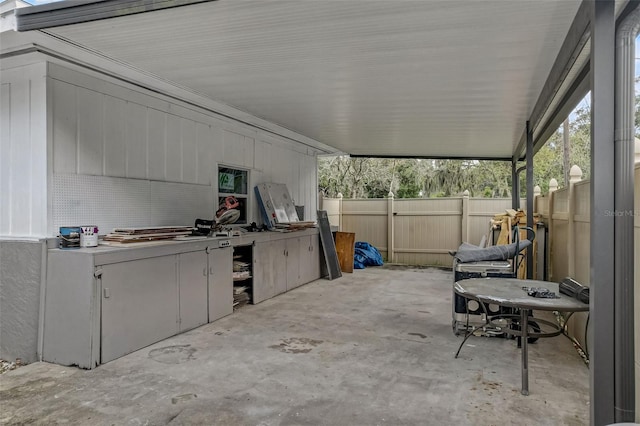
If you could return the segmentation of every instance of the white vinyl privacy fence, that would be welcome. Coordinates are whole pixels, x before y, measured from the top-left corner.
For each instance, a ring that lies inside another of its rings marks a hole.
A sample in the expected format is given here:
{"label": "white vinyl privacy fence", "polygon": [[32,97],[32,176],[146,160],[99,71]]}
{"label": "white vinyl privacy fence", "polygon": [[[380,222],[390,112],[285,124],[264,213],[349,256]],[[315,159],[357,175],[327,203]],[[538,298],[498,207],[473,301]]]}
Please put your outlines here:
{"label": "white vinyl privacy fence", "polygon": [[[575,165],[572,169],[569,187],[556,190],[551,186],[549,194],[538,196],[535,201],[535,210],[542,215],[549,228],[549,262],[548,266],[549,280],[558,281],[567,276],[573,277],[586,286],[609,285],[613,283],[590,283],[590,180],[581,180],[581,172]],[[634,215],[634,256],[635,274],[634,279],[635,315],[635,361],[636,389],[640,383],[640,219],[640,164],[636,162],[635,173],[635,189],[634,210],[626,212],[606,212],[602,214],[617,215]],[[584,345],[585,333],[588,313],[577,313],[570,323],[570,334],[574,336]],[[640,392],[636,391],[636,406],[640,408]]]}
{"label": "white vinyl privacy fence", "polygon": [[[321,208],[328,211],[331,224],[339,227],[340,231],[356,233],[356,241],[366,241],[377,247],[388,262],[416,265],[451,266],[452,260],[447,250],[455,249],[463,241],[478,244],[483,235],[489,235],[489,221],[494,215],[511,207],[511,199],[480,199],[463,196],[449,198],[427,199],[356,199],[330,198],[320,199]],[[554,179],[550,183],[550,193],[542,195],[536,190],[534,209],[547,228],[547,272],[549,281],[557,282],[569,276],[588,286],[600,284],[590,282],[590,181],[581,179],[582,173],[575,165],[571,170],[569,187],[559,189]],[[640,162],[635,167],[635,199],[634,212],[609,212],[604,214],[622,214],[634,216],[635,265],[640,265]],[[635,341],[636,385],[640,384],[640,268],[636,266],[634,279],[635,315]],[[588,313],[576,313],[570,321],[569,332],[582,346],[588,346],[585,335]],[[637,405],[640,408],[640,392],[636,391]]]}
{"label": "white vinyl privacy fence", "polygon": [[490,219],[497,213],[502,213],[511,206],[511,199],[503,198],[499,199],[473,198],[466,195],[461,197],[418,199],[395,199],[391,197],[384,199],[363,199],[321,198],[322,209],[327,211],[331,223],[342,231],[356,233],[356,241],[365,241],[375,246],[388,262],[416,265],[450,266],[453,260],[447,251],[457,248],[463,241],[478,245],[483,236],[490,237],[489,230]]}

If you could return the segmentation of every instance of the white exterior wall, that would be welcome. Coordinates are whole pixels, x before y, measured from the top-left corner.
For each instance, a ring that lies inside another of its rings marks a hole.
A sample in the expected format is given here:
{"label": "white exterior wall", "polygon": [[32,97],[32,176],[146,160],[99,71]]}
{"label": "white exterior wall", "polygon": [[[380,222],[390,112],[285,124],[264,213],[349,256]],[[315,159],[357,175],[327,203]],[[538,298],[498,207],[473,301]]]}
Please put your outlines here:
{"label": "white exterior wall", "polygon": [[57,235],[59,226],[98,225],[102,234],[117,226],[191,225],[196,218],[212,218],[217,206],[217,168],[220,164],[247,169],[250,173],[249,202],[249,221],[261,222],[252,187],[261,182],[279,182],[287,185],[296,204],[305,206],[305,219],[315,219],[317,178],[315,151],[305,146],[208,111],[115,79],[51,62],[43,62],[2,72],[2,147],[0,161],[0,184],[2,199],[0,210],[0,237],[40,237]]}
{"label": "white exterior wall", "polygon": [[21,237],[42,236],[46,234],[48,205],[47,200],[47,176],[46,63],[36,63],[2,70],[0,74],[0,236]]}

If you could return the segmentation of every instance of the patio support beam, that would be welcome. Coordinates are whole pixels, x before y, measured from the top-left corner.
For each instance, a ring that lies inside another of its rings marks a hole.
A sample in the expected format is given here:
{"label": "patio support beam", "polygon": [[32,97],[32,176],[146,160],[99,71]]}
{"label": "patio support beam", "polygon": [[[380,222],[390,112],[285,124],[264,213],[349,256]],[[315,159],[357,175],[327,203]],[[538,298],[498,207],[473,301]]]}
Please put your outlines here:
{"label": "patio support beam", "polygon": [[615,75],[615,4],[613,0],[588,0],[594,14],[591,23],[591,126],[591,177],[590,196],[591,200],[590,245],[590,279],[591,289],[589,342],[590,362],[591,366],[590,373],[591,424],[597,426],[615,423],[615,382],[614,339],[615,325],[614,298],[615,262],[614,245],[615,241],[613,213],[615,209],[614,111]]}
{"label": "patio support beam", "polygon": [[[533,145],[533,132],[530,121],[526,121],[526,128],[527,141],[526,148],[526,215],[527,227],[530,229],[534,229],[533,220],[533,169],[533,158],[534,154]],[[527,279],[533,279],[533,245],[527,246],[526,253],[527,266],[526,271]],[[530,234],[527,230],[527,236]]]}
{"label": "patio support beam", "polygon": [[511,162],[512,184],[512,209],[517,210],[519,209],[519,183],[518,181],[519,177],[517,171],[517,158],[514,157]]}
{"label": "patio support beam", "polygon": [[615,238],[615,386],[615,420],[618,423],[635,421],[634,320],[634,161],[635,141],[634,137],[635,101],[635,40],[640,30],[640,8],[636,1],[636,8],[618,25],[616,39],[615,124],[615,191],[614,196],[616,213],[614,218]]}
{"label": "patio support beam", "polygon": [[[555,97],[566,95],[559,92],[564,81],[569,74],[590,36],[591,9],[588,1],[583,1],[573,21],[540,95],[529,118],[532,129],[541,129],[549,125],[542,122],[543,117]],[[578,102],[587,93],[588,88],[574,81],[572,87],[567,88],[567,91],[574,90],[578,87],[583,91],[582,96],[567,97],[561,102]],[[526,133],[521,136],[515,152],[520,159],[526,149]],[[548,117],[547,122],[556,121],[560,124],[566,116],[556,116],[564,110],[563,105],[558,105],[554,114]],[[547,140],[537,140],[536,148],[540,148]],[[584,74],[580,73],[576,76],[577,80],[585,78]],[[573,109],[572,105],[569,110]]]}

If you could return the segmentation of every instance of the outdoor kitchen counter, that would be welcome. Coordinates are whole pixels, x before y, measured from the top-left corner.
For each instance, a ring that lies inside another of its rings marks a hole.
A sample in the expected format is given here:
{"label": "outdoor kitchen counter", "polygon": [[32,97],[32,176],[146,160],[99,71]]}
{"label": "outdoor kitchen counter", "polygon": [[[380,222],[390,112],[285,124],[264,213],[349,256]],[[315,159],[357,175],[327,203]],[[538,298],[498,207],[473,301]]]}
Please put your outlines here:
{"label": "outdoor kitchen counter", "polygon": [[156,241],[129,243],[105,242],[101,240],[97,247],[70,249],[57,249],[57,239],[51,239],[50,250],[64,252],[73,255],[89,255],[94,257],[95,265],[104,265],[153,257],[183,253],[225,247],[228,240],[230,247],[243,246],[298,237],[310,236],[318,234],[318,228],[309,228],[290,232],[274,232],[270,231],[260,232],[247,232],[239,236],[225,237],[201,237]]}
{"label": "outdoor kitchen counter", "polygon": [[55,239],[50,239],[42,311],[40,353],[43,360],[65,365],[76,365],[82,368],[92,368],[154,343],[233,313],[233,261],[234,247],[250,247],[253,270],[253,303],[258,303],[320,277],[320,254],[318,248],[318,229],[311,228],[293,232],[254,232],[232,237],[191,238],[122,244],[108,242],[92,248],[59,249]]}

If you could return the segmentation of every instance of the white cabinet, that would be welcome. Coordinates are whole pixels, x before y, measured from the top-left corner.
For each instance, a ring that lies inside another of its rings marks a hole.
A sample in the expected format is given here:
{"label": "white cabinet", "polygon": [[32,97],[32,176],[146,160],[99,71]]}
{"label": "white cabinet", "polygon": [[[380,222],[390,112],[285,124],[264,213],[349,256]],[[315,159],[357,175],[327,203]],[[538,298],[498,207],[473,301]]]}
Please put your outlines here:
{"label": "white cabinet", "polygon": [[302,284],[310,282],[320,278],[321,274],[321,268],[320,264],[321,260],[321,249],[319,235],[317,234],[300,238],[300,281]]}
{"label": "white cabinet", "polygon": [[[286,281],[285,259],[284,254],[286,247],[283,239],[275,241],[256,243],[253,250],[254,265],[253,272],[253,303],[256,304],[273,297],[277,294],[284,292],[286,289],[286,284],[282,283]],[[283,285],[285,286],[285,290],[282,290]]]}
{"label": "white cabinet", "polygon": [[230,246],[226,248],[208,249],[208,267],[207,272],[208,276],[208,321],[212,322],[233,312],[233,271],[232,262],[233,250]]}
{"label": "white cabinet", "polygon": [[300,263],[301,255],[300,251],[302,246],[301,241],[304,237],[302,238],[291,238],[286,240],[285,258],[286,264],[286,291],[288,291],[298,287],[303,283],[300,278]]}
{"label": "white cabinet", "polygon": [[320,267],[319,234],[296,236],[257,243],[254,248],[254,303],[260,302],[320,278]]}
{"label": "white cabinet", "polygon": [[[103,246],[73,250],[49,249],[48,254],[42,354],[43,360],[60,364],[91,368],[174,335],[220,318],[233,312],[233,252],[231,247],[211,247],[211,240],[206,240],[133,247],[109,247]],[[264,233],[259,236],[239,237],[235,243],[252,251],[253,267],[253,303],[258,303],[318,278],[320,274],[319,239],[317,233],[309,230],[291,234]]]}
{"label": "white cabinet", "polygon": [[209,272],[208,265],[208,258],[207,253],[203,250],[178,255],[178,267],[179,311],[180,315],[179,322],[179,328],[181,332],[195,328],[208,322],[207,301]]}
{"label": "white cabinet", "polygon": [[101,339],[101,363],[107,362],[178,333],[178,288],[176,282],[176,256],[162,256],[102,266]]}
{"label": "white cabinet", "polygon": [[49,250],[47,274],[42,355],[44,360],[65,365],[76,365],[82,368],[92,368],[169,337],[232,313],[233,307],[232,257],[231,248],[209,248],[206,242],[189,242],[136,247],[116,248],[101,246],[70,251],[54,249]]}

